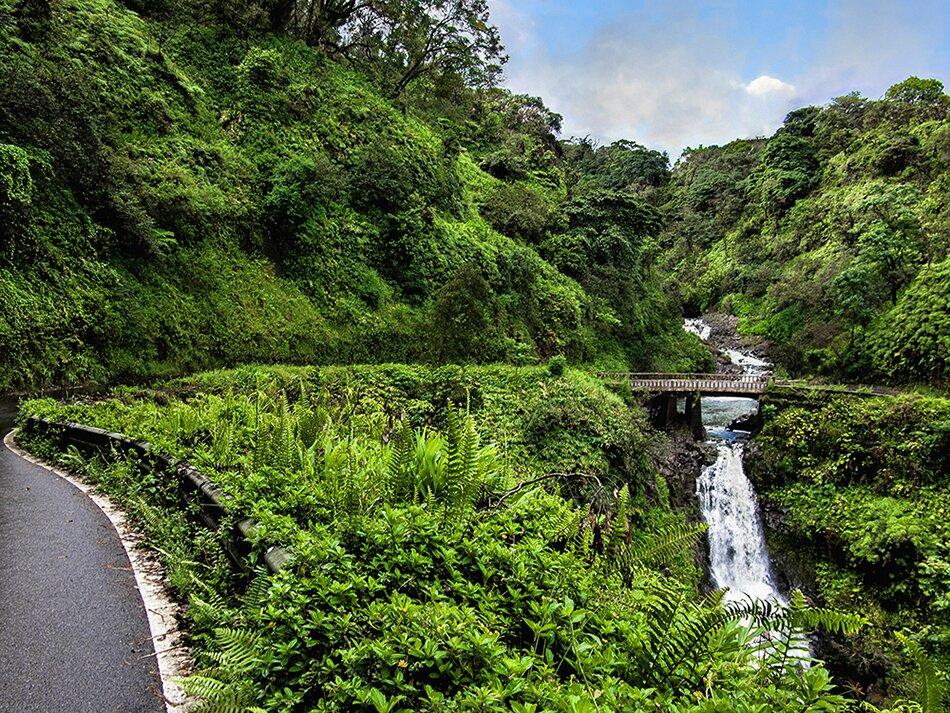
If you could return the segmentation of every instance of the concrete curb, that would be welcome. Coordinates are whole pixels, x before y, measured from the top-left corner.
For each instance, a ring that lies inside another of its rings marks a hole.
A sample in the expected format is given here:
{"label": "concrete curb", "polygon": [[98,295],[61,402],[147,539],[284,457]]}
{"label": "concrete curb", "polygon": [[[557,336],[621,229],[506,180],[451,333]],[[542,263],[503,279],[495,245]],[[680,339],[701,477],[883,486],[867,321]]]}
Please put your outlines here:
{"label": "concrete curb", "polygon": [[[160,451],[145,441],[137,441],[127,436],[76,423],[58,423],[33,416],[26,418],[24,429],[26,434],[52,438],[62,447],[74,446],[87,455],[99,454],[105,456],[132,454],[142,459],[143,463],[163,476],[176,478],[185,505],[196,504],[201,522],[213,529],[218,529],[227,515],[233,515],[236,523],[231,530],[231,537],[226,548],[233,562],[242,570],[249,570],[246,560],[253,550],[250,537],[259,524],[254,519],[229,512],[223,492],[195,468],[185,461],[176,461],[168,454]],[[290,560],[290,554],[281,547],[273,546],[264,551],[263,562],[270,572],[276,573]]]}
{"label": "concrete curb", "polygon": [[110,521],[128,557],[146,613],[153,648],[161,679],[166,713],[185,713],[193,703],[175,681],[191,672],[192,661],[188,650],[183,643],[181,631],[178,627],[180,608],[165,585],[165,572],[157,555],[141,545],[142,537],[131,528],[122,510],[113,503],[110,498],[76,477],[44,462],[21,449],[16,442],[17,428],[5,435],[4,445],[16,456],[63,479],[78,489],[96,505]]}

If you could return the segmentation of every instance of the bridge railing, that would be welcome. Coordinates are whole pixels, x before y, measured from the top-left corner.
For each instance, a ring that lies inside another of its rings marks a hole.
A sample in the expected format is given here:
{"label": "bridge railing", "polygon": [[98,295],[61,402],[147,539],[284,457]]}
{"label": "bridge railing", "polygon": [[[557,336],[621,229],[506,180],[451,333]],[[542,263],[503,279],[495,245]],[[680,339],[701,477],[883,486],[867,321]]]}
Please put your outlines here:
{"label": "bridge railing", "polygon": [[710,381],[755,384],[761,384],[768,383],[772,376],[768,375],[713,373],[658,373],[636,372],[598,372],[598,376],[605,378],[623,379],[633,381]]}
{"label": "bridge railing", "polygon": [[770,375],[739,374],[681,373],[608,372],[599,372],[599,377],[608,380],[627,382],[635,389],[657,391],[673,391],[686,392],[693,391],[745,393],[761,393],[772,378]]}

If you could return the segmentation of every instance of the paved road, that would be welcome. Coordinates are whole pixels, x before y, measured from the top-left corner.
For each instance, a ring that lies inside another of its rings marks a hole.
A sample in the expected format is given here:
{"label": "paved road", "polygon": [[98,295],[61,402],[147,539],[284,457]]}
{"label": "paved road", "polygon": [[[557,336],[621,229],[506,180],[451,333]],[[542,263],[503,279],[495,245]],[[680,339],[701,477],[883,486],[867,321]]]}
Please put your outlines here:
{"label": "paved road", "polygon": [[[158,713],[165,710],[160,694],[161,686],[146,615],[125,550],[107,517],[73,485],[23,460],[0,444],[0,713]],[[0,439],[9,431],[13,407],[0,401]]]}

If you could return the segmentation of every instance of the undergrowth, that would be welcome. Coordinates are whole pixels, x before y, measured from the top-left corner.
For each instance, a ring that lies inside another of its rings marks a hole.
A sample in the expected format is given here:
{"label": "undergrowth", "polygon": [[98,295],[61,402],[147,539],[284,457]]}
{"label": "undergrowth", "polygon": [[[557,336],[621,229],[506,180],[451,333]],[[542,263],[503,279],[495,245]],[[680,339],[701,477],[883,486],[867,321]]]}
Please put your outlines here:
{"label": "undergrowth", "polygon": [[[808,668],[788,652],[799,631],[816,628],[854,634],[863,618],[810,607],[796,594],[788,610],[754,602],[724,603],[721,593],[698,594],[690,547],[703,530],[687,524],[644,491],[642,476],[632,470],[623,481],[607,460],[583,469],[543,469],[511,459],[498,431],[479,428],[505,411],[492,403],[429,401],[437,409],[428,425],[385,406],[411,402],[412,384],[371,369],[377,390],[388,383],[388,399],[370,396],[351,379],[345,389],[328,374],[244,370],[212,374],[147,392],[119,391],[110,399],[67,406],[48,400],[26,402],[23,413],[80,420],[144,438],[195,464],[222,488],[235,511],[254,515],[262,525],[253,535],[258,546],[280,543],[292,553],[291,563],[279,572],[241,580],[223,557],[217,536],[194,537],[195,525],[182,517],[166,484],[142,477],[131,465],[89,466],[93,478],[126,505],[154,546],[179,565],[171,581],[185,601],[192,647],[201,670],[185,684],[205,702],[199,710],[332,711],[720,711],[845,711],[852,704],[834,692],[828,671],[816,662]],[[573,372],[557,378],[533,369],[536,387],[555,391]],[[611,395],[589,415],[600,421],[611,413]],[[505,417],[512,431],[522,428],[511,409]],[[577,415],[566,406],[562,429]]]}

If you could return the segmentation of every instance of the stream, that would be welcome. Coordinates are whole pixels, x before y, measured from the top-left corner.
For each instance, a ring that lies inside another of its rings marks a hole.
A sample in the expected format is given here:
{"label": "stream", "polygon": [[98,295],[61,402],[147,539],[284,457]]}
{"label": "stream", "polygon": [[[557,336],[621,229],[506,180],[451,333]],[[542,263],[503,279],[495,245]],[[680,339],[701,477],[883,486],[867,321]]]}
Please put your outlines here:
{"label": "stream", "polygon": [[[751,435],[746,432],[730,430],[729,426],[736,418],[756,412],[758,404],[755,399],[732,397],[704,397],[702,402],[703,422],[710,441],[719,445],[716,462],[704,468],[698,480],[696,490],[702,517],[708,527],[711,578],[716,587],[726,589],[726,600],[760,599],[784,605],[786,601],[776,586],[767,549],[755,490],[743,471],[743,442]],[[728,347],[719,352],[745,373],[759,375],[771,372],[772,364],[752,355]],[[701,319],[686,319],[683,325],[686,329],[708,342],[712,328]]]}

